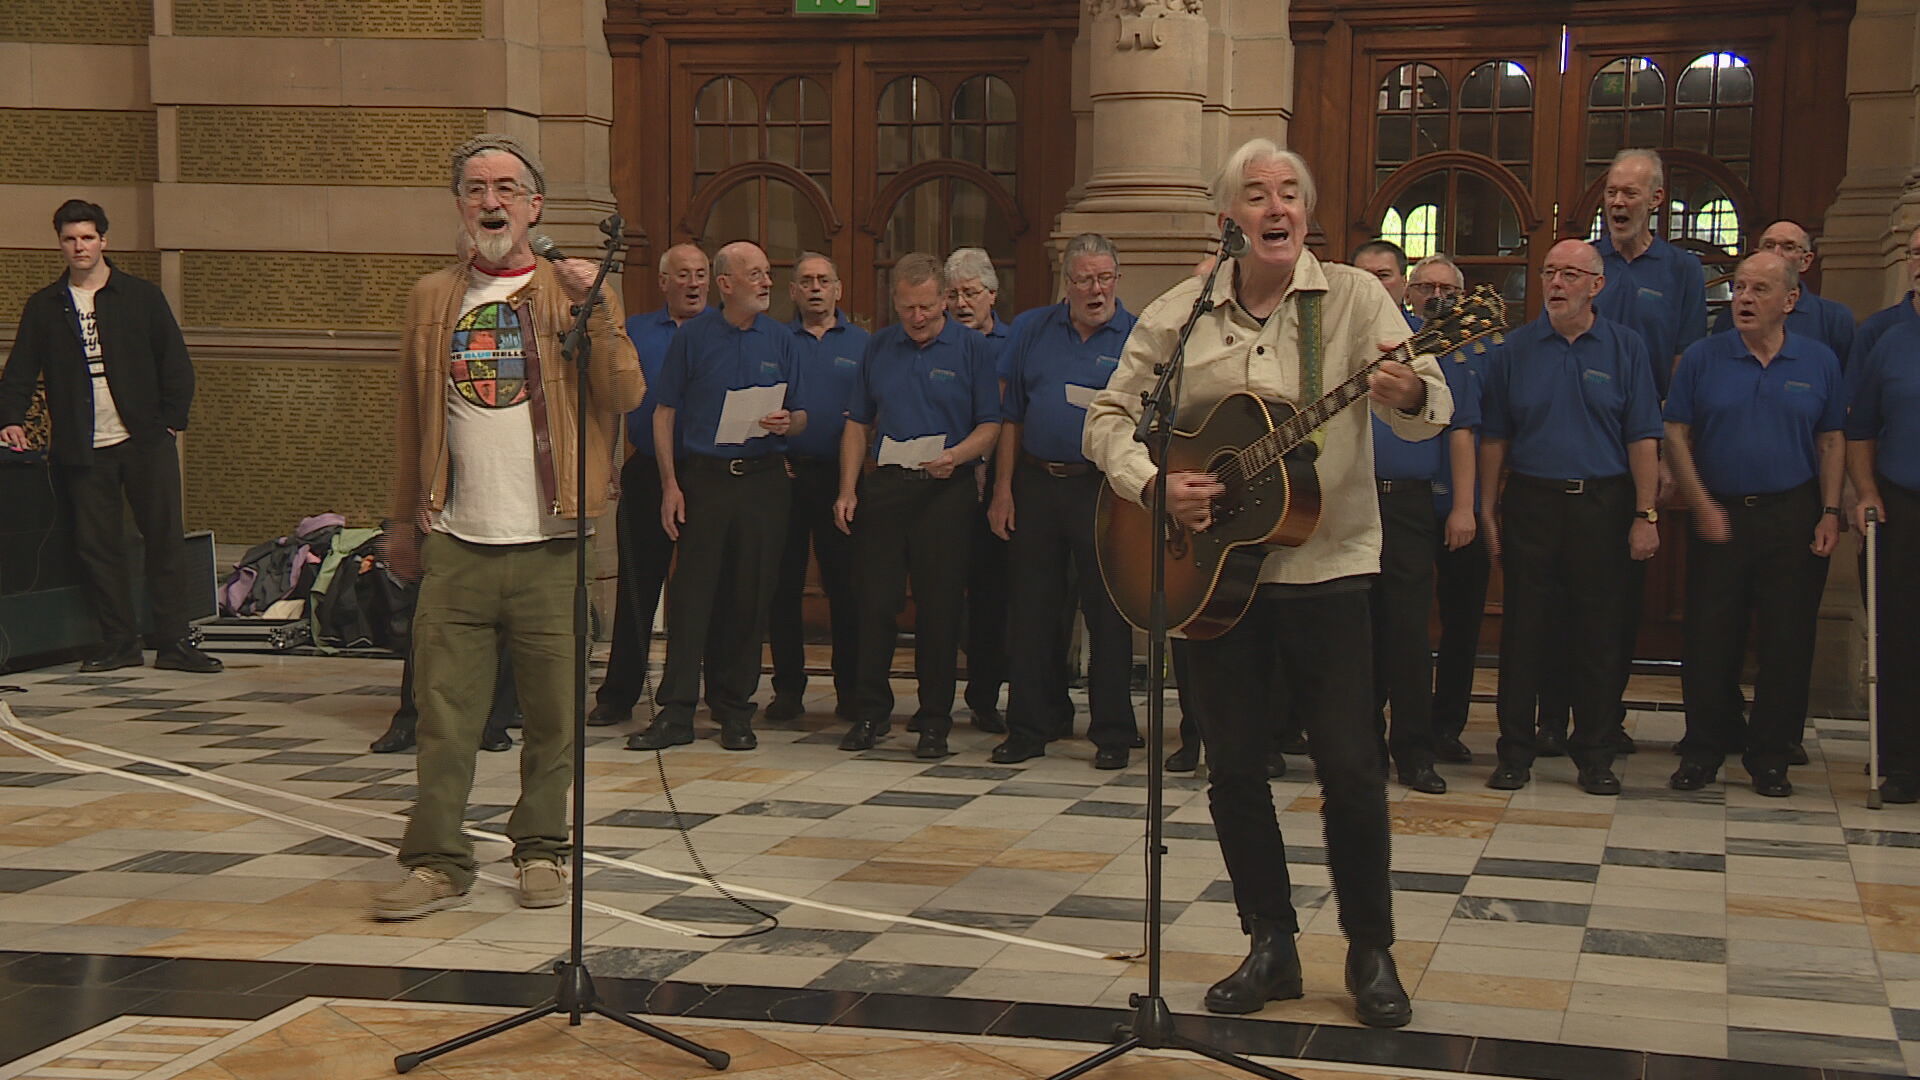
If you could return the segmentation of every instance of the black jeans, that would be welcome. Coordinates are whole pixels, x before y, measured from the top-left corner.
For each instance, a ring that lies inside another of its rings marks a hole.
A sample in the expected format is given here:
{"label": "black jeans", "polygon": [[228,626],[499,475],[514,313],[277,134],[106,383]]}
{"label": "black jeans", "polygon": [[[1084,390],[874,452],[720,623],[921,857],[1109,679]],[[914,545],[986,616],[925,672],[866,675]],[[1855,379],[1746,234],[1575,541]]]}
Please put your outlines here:
{"label": "black jeans", "polygon": [[[1131,699],[1131,628],[1112,602],[1100,574],[1095,543],[1095,505],[1105,477],[1095,470],[1078,477],[1054,477],[1036,467],[1020,466],[1012,478],[1016,515],[1009,547],[1011,685],[1007,721],[1012,737],[1037,745],[1052,738],[1062,714],[1071,718],[1074,709],[1068,696],[1066,643],[1059,631],[1062,615],[1077,605],[1086,622],[1090,654],[1088,667],[1089,739],[1102,748],[1129,748],[1137,731]],[[1069,581],[1077,579],[1077,598],[1069,593]]]}
{"label": "black jeans", "polygon": [[1476,531],[1473,542],[1459,549],[1450,551],[1445,545],[1444,512],[1436,518],[1435,567],[1435,602],[1441,628],[1435,663],[1434,690],[1432,704],[1435,735],[1458,738],[1467,724],[1482,621],[1490,575],[1490,561],[1483,537]]}
{"label": "black jeans", "polygon": [[[1808,547],[1822,514],[1819,487],[1811,482],[1790,491],[1754,498],[1751,505],[1739,498],[1723,500],[1733,535],[1726,544],[1710,544],[1689,531],[1682,682],[1687,727],[1678,749],[1685,760],[1717,768],[1728,754],[1745,751],[1743,761],[1750,772],[1785,769],[1792,746],[1800,741],[1805,721],[1819,607],[1830,559],[1814,555]],[[1757,674],[1750,720],[1746,714],[1739,683],[1750,623],[1754,625]]]}
{"label": "black jeans", "polygon": [[851,707],[854,701],[854,674],[857,650],[857,625],[851,581],[852,541],[836,525],[833,508],[838,494],[838,463],[824,460],[791,459],[794,478],[785,542],[772,600],[769,630],[773,667],[772,685],[776,695],[801,697],[807,685],[802,603],[810,547],[820,569],[820,580],[828,601],[832,648],[831,663],[836,694],[842,706]]}
{"label": "black jeans", "polygon": [[1210,809],[1242,921],[1257,918],[1298,930],[1284,850],[1266,774],[1267,751],[1277,719],[1273,670],[1293,689],[1324,798],[1325,845],[1343,930],[1352,944],[1387,947],[1393,941],[1389,871],[1389,824],[1379,739],[1372,725],[1371,638],[1368,597],[1363,589],[1292,598],[1264,586],[1240,624],[1217,639],[1184,643],[1190,695],[1208,756]]}
{"label": "black jeans", "polygon": [[[1009,543],[994,535],[987,520],[985,499],[980,501],[973,514],[966,584],[968,629],[965,647],[968,675],[965,700],[970,708],[984,712],[998,707],[1002,685],[1009,681],[1008,635],[1010,556]],[[986,491],[991,492],[994,481],[991,466],[982,466],[986,471]]]}
{"label": "black jeans", "polygon": [[[1404,771],[1433,765],[1435,748],[1432,706],[1433,672],[1428,633],[1434,585],[1434,519],[1430,484],[1395,480],[1393,490],[1378,495],[1382,527],[1381,572],[1369,591],[1373,637],[1374,713],[1377,733],[1385,740],[1394,763]],[[1391,705],[1390,735],[1385,711]]]}
{"label": "black jeans", "polygon": [[[176,643],[188,636],[188,589],[197,587],[185,577],[185,552],[181,504],[181,475],[173,436],[149,440],[129,439],[113,446],[95,449],[91,465],[65,467],[74,516],[74,544],[87,578],[86,592],[108,651],[135,645],[139,637],[124,523],[129,506],[143,543],[145,584],[152,611],[153,640],[158,644]],[[211,581],[196,586],[211,591]]]}
{"label": "black jeans", "polygon": [[1620,627],[1627,610],[1627,590],[1640,579],[1627,548],[1635,488],[1627,476],[1587,481],[1584,493],[1572,494],[1556,490],[1559,481],[1539,481],[1517,474],[1510,476],[1501,501],[1504,585],[1500,675],[1497,699],[1500,732],[1498,752],[1501,763],[1528,769],[1535,757],[1536,705],[1554,697],[1551,685],[1560,652],[1565,655],[1566,693],[1574,721],[1568,751],[1582,769],[1610,766],[1614,754],[1602,740],[1618,723],[1619,693],[1627,664]]}
{"label": "black jeans", "polygon": [[621,497],[617,507],[618,577],[612,637],[606,673],[596,696],[598,703],[616,709],[631,709],[639,700],[645,688],[647,653],[655,614],[674,552],[674,542],[660,525],[661,483],[656,459],[651,455],[636,453],[628,458],[621,472]]}
{"label": "black jeans", "polygon": [[914,635],[919,717],[926,731],[943,736],[950,730],[955,683],[958,629],[962,616],[972,521],[979,508],[973,468],[962,468],[947,480],[926,478],[890,467],[878,469],[861,478],[853,527],[853,557],[860,570],[854,585],[858,614],[859,661],[856,668],[859,720],[877,726],[887,724],[894,700],[889,680],[897,633],[897,617],[903,606],[909,581],[915,606]]}
{"label": "black jeans", "polygon": [[662,721],[688,725],[698,704],[704,667],[705,699],[713,719],[722,725],[749,722],[756,708],[751,699],[758,687],[770,600],[784,539],[791,485],[782,463],[756,464],[757,471],[734,476],[723,459],[691,454],[676,472],[687,504],[676,566],[668,587],[668,654],[656,699]]}
{"label": "black jeans", "polygon": [[1880,764],[1885,775],[1920,781],[1920,662],[1920,604],[1914,600],[1920,596],[1920,491],[1898,487],[1883,476],[1877,479],[1888,519],[1878,526],[1877,575]]}

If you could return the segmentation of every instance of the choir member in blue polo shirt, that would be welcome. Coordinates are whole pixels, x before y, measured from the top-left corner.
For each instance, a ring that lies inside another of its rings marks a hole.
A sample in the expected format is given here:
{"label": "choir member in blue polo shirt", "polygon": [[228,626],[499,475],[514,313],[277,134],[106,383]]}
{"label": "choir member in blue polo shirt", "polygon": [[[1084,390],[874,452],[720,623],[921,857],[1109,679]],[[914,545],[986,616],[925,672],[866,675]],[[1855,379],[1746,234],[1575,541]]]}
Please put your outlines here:
{"label": "choir member in blue polo shirt", "polygon": [[954,694],[958,626],[961,620],[972,516],[979,512],[976,470],[998,436],[1000,408],[998,382],[984,338],[946,316],[944,269],[934,256],[914,252],[899,259],[891,273],[891,295],[897,322],[873,334],[849,396],[841,452],[840,492],[834,508],[839,527],[853,537],[859,646],[857,718],[840,744],[844,750],[866,750],[889,729],[893,697],[889,679],[896,640],[896,622],[910,578],[915,606],[915,661],[920,739],[913,753],[922,758],[946,757]]}
{"label": "choir member in blue polo shirt", "polygon": [[[1465,439],[1468,458],[1472,456],[1472,430],[1479,422],[1477,397],[1463,363],[1442,361],[1440,365],[1455,399],[1455,411],[1444,437],[1415,442],[1400,438],[1382,419],[1372,418],[1374,467],[1382,529],[1381,569],[1370,590],[1373,641],[1375,717],[1402,785],[1427,793],[1445,793],[1447,784],[1434,768],[1436,739],[1432,711],[1433,666],[1428,634],[1435,580],[1436,522],[1432,511],[1433,479],[1449,458],[1454,438]],[[1404,255],[1391,243],[1375,240],[1355,251],[1354,265],[1366,270],[1386,256],[1404,263]],[[1413,330],[1421,324],[1403,305],[1408,280],[1404,271],[1381,279]]]}
{"label": "choir member in blue polo shirt", "polygon": [[[1804,275],[1810,271],[1816,255],[1815,244],[1810,234],[1796,222],[1784,220],[1771,224],[1756,240],[1754,251],[1774,253],[1792,263],[1801,280],[1799,297],[1786,317],[1785,332],[1819,341],[1835,353],[1843,368],[1849,359],[1856,332],[1854,315],[1844,304],[1817,295],[1806,285]],[[1715,319],[1711,333],[1718,334],[1733,329],[1733,309],[1730,303]]]}
{"label": "choir member in blue polo shirt", "polygon": [[1656,389],[1664,397],[1673,367],[1682,351],[1707,332],[1704,273],[1698,257],[1652,234],[1651,214],[1665,203],[1664,168],[1660,157],[1651,150],[1627,149],[1617,154],[1606,176],[1603,210],[1606,232],[1594,245],[1604,260],[1606,286],[1594,303],[1594,310],[1610,321],[1628,326],[1642,337],[1652,365]]}
{"label": "choir member in blue polo shirt", "polygon": [[[987,521],[983,486],[981,504],[974,518],[967,578],[967,641],[968,679],[965,696],[975,727],[983,731],[1002,734],[1007,729],[999,706],[1000,690],[1007,680],[1009,662],[1005,644],[1008,610],[1008,544],[993,533]],[[1004,387],[1006,354],[1013,329],[996,315],[999,281],[989,253],[978,247],[961,247],[950,254],[945,263],[947,315],[984,336],[999,381]],[[982,484],[991,484],[994,463],[990,456],[979,473]],[[908,730],[919,730],[914,720]]]}
{"label": "choir member in blue polo shirt", "polygon": [[870,335],[838,309],[843,287],[833,261],[824,255],[808,251],[795,262],[790,290],[797,314],[789,325],[805,377],[797,407],[809,414],[807,430],[788,439],[788,458],[793,480],[793,495],[778,579],[772,601],[769,632],[773,666],[773,698],[764,712],[769,722],[784,723],[803,715],[807,678],[803,634],[802,598],[810,548],[819,565],[821,583],[828,601],[836,714],[850,720],[854,715],[857,632],[851,581],[851,543],[834,521],[833,506],[838,493],[838,466],[846,403]]}
{"label": "choir member in blue polo shirt", "polygon": [[1659,545],[1654,502],[1658,480],[1657,444],[1662,433],[1658,401],[1641,336],[1593,312],[1592,299],[1605,285],[1601,256],[1589,244],[1565,239],[1548,252],[1542,272],[1546,311],[1540,319],[1509,332],[1505,343],[1489,351],[1483,390],[1479,478],[1482,529],[1491,554],[1503,560],[1505,589],[1497,709],[1500,726],[1498,765],[1487,786],[1506,791],[1526,786],[1535,752],[1535,708],[1554,658],[1555,626],[1564,623],[1573,732],[1569,744],[1583,790],[1596,795],[1619,794],[1605,735],[1618,725],[1617,699],[1628,661],[1620,630],[1635,563],[1651,558]]}
{"label": "choir member in blue polo shirt", "polygon": [[[768,316],[772,280],[765,252],[749,242],[735,242],[717,252],[713,268],[723,305],[689,322],[675,335],[655,389],[654,439],[662,486],[661,527],[681,544],[668,592],[668,653],[656,700],[661,709],[648,729],[629,738],[629,749],[658,749],[690,742],[704,671],[706,704],[720,727],[719,744],[729,750],[752,750],[758,743],[751,726],[769,606],[784,537],[790,497],[784,441],[805,431],[804,380],[791,330]],[[736,394],[774,385],[785,387],[774,407],[737,425],[726,404]]]}
{"label": "choir member in blue polo shirt", "polygon": [[[1913,601],[1920,593],[1920,319],[1901,322],[1882,333],[1872,351],[1848,370],[1849,385],[1853,392],[1846,427],[1848,470],[1859,499],[1855,520],[1864,537],[1868,509],[1878,514],[1878,590],[1880,743],[1884,801],[1894,803],[1920,802],[1920,663],[1920,605]],[[1920,235],[1917,231],[1915,257],[1907,263],[1920,287]]]}
{"label": "choir member in blue polo shirt", "polygon": [[685,243],[671,247],[660,256],[658,284],[666,305],[654,311],[632,315],[626,320],[627,333],[636,346],[648,388],[641,405],[627,415],[626,430],[629,454],[622,469],[616,519],[618,567],[614,623],[606,673],[586,722],[591,727],[626,723],[646,684],[647,644],[675,545],[658,518],[661,488],[653,438],[654,390],[671,342],[679,327],[707,310],[709,259],[695,244]]}
{"label": "choir member in blue polo shirt", "polygon": [[1007,739],[992,751],[992,762],[1010,764],[1043,755],[1064,714],[1070,731],[1073,707],[1068,697],[1066,644],[1059,628],[1076,606],[1085,619],[1090,650],[1088,683],[1089,737],[1095,744],[1095,769],[1125,768],[1137,733],[1131,698],[1132,631],[1111,600],[1100,573],[1095,545],[1095,507],[1104,476],[1088,462],[1081,448],[1087,404],[1113,373],[1135,319],[1117,300],[1117,253],[1105,236],[1085,232],[1070,239],[1062,257],[1065,301],[1021,315],[1006,363],[1006,387],[989,519],[997,536],[1009,543],[1010,613],[1008,643],[1011,667]]}
{"label": "choir member in blue polo shirt", "polygon": [[1905,267],[1910,289],[1900,301],[1867,317],[1857,328],[1850,356],[1844,358],[1851,378],[1858,361],[1862,360],[1874,349],[1882,335],[1899,326],[1920,326],[1920,228],[1916,228],[1909,237]]}
{"label": "choir member in blue polo shirt", "polygon": [[[1674,790],[1695,791],[1713,780],[1726,755],[1741,748],[1756,793],[1776,798],[1792,794],[1786,768],[1804,727],[1818,611],[1831,553],[1838,540],[1846,407],[1839,360],[1825,344],[1786,330],[1787,314],[1798,293],[1798,270],[1780,254],[1761,252],[1742,260],[1732,284],[1734,330],[1701,340],[1685,352],[1666,401],[1666,456],[1693,514],[1688,557],[1683,687],[1687,729],[1678,749],[1683,761],[1668,782]],[[1758,671],[1750,720],[1738,684],[1749,623],[1755,624]]]}

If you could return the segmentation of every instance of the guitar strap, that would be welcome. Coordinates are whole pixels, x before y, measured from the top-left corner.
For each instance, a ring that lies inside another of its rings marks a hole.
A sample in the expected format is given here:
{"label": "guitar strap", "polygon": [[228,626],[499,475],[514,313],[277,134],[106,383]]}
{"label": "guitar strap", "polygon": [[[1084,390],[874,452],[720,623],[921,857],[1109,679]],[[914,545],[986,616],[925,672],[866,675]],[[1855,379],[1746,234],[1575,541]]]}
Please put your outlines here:
{"label": "guitar strap", "polygon": [[[1318,401],[1322,393],[1323,365],[1322,307],[1325,293],[1320,291],[1297,293],[1298,334],[1303,391],[1302,406]],[[1314,429],[1309,436],[1317,449],[1324,449],[1325,429],[1323,425]]]}

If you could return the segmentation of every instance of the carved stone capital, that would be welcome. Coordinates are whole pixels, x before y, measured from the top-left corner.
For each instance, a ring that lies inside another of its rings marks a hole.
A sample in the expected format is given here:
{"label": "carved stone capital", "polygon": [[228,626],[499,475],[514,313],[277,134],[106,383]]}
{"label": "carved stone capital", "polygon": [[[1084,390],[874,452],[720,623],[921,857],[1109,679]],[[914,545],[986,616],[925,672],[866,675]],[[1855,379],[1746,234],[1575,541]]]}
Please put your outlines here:
{"label": "carved stone capital", "polygon": [[1121,51],[1159,49],[1165,45],[1161,21],[1170,17],[1200,17],[1203,9],[1202,0],[1085,0],[1088,17],[1096,20],[1111,12],[1116,17],[1115,49]]}

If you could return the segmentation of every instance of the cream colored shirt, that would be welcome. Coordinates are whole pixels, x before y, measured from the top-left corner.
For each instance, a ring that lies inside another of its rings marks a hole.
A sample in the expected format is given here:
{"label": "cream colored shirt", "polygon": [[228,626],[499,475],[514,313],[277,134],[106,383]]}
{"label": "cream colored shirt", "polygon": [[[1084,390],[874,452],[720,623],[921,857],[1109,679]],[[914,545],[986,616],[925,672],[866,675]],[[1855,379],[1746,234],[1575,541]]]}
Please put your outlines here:
{"label": "cream colored shirt", "polygon": [[[1377,344],[1404,341],[1409,335],[1406,322],[1378,281],[1350,266],[1320,263],[1311,253],[1303,253],[1282,302],[1263,326],[1233,299],[1232,273],[1223,272],[1215,283],[1214,309],[1200,319],[1187,346],[1181,414],[1183,421],[1199,416],[1204,405],[1241,389],[1300,408],[1304,391],[1299,356],[1298,297],[1303,292],[1322,291],[1322,392],[1332,389],[1380,355]],[[1322,513],[1316,532],[1299,548],[1274,547],[1261,568],[1261,583],[1310,584],[1353,575],[1378,573],[1381,531],[1373,467],[1371,424],[1357,403],[1329,420],[1316,468],[1322,491]],[[1154,363],[1169,357],[1204,280],[1190,277],[1166,292],[1143,310],[1126,344],[1116,372],[1090,407],[1083,438],[1085,454],[1105,473],[1117,494],[1137,503],[1156,470],[1144,446],[1132,437],[1141,411],[1140,394],[1155,385]],[[1452,417],[1453,401],[1433,356],[1421,354],[1412,366],[1426,386],[1426,401],[1419,414],[1407,414],[1368,400],[1370,406],[1399,436],[1415,442],[1440,435]]]}

